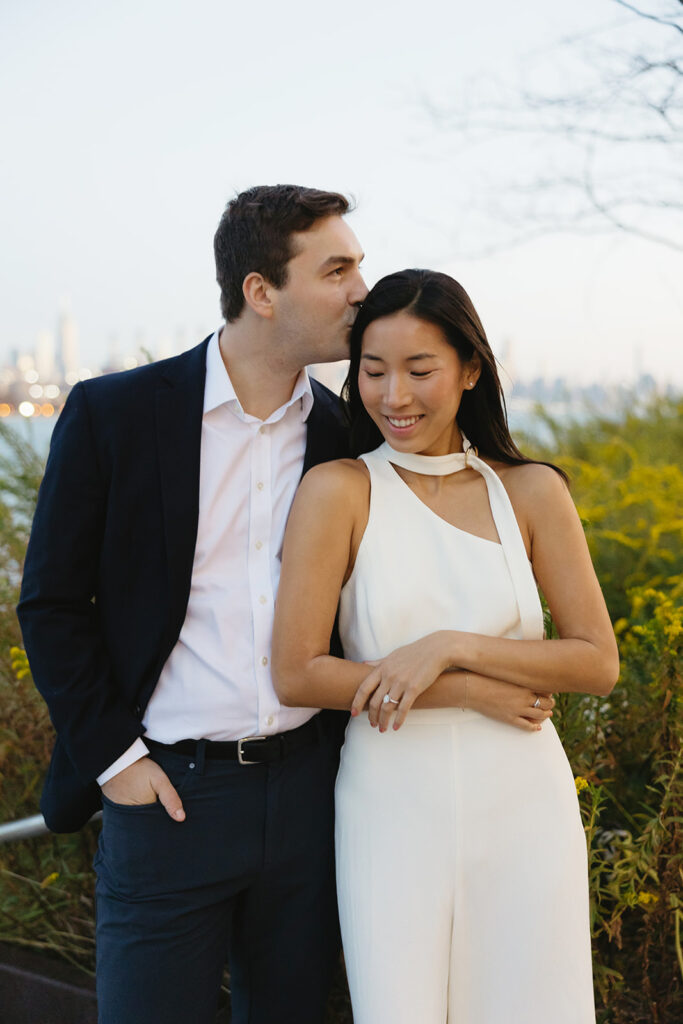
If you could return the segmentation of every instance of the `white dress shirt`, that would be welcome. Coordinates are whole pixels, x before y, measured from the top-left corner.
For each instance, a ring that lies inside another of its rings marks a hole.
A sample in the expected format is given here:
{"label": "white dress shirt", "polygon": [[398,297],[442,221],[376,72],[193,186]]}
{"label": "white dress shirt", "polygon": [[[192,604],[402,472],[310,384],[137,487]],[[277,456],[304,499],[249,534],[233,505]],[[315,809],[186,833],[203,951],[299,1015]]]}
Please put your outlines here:
{"label": "white dress shirt", "polygon": [[[198,531],[187,612],[178,640],[165,664],[142,720],[149,737],[168,745],[184,738],[230,740],[253,735],[269,735],[293,729],[312,718],[316,710],[284,707],[275,695],[270,668],[274,604],[280,575],[282,546],[287,517],[302,471],[306,442],[306,421],[314,401],[307,371],[302,369],[289,401],[263,421],[243,411],[220,354],[218,330],[208,343],[201,443]],[[100,785],[148,752],[143,739],[139,739],[97,779]]]}

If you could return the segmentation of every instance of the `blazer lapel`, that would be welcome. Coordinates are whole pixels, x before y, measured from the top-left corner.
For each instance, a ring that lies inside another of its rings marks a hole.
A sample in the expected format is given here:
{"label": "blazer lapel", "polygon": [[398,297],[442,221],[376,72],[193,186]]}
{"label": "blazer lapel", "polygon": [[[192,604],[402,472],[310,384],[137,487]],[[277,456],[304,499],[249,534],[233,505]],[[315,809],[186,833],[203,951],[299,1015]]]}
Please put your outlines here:
{"label": "blazer lapel", "polygon": [[349,456],[347,429],[342,422],[339,406],[339,399],[313,378],[311,381],[314,398],[314,402],[307,420],[307,437],[302,476],[313,466],[329,460]]}
{"label": "blazer lapel", "polygon": [[189,596],[199,513],[199,484],[201,433],[206,369],[206,350],[209,338],[199,345],[165,364],[162,370],[162,379],[156,395],[156,424],[165,538],[167,557],[170,608],[169,635],[176,639],[184,619]]}

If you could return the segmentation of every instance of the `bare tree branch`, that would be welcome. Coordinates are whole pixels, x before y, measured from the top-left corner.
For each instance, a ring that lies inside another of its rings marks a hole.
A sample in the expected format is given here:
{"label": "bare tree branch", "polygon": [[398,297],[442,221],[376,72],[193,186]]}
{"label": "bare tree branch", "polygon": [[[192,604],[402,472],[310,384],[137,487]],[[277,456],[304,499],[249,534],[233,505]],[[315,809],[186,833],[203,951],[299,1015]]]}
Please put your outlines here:
{"label": "bare tree branch", "polygon": [[[653,21],[659,24],[671,27],[683,34],[683,27],[673,21],[645,12],[624,0],[612,0],[618,5],[629,10],[644,19]],[[682,0],[676,1],[683,6]]]}
{"label": "bare tree branch", "polygon": [[[683,0],[668,0],[670,15],[654,7],[655,0],[610,0],[623,9],[628,20],[610,27],[610,46],[573,37],[549,58],[571,58],[570,81],[579,83],[567,91],[554,94],[526,83],[513,102],[491,80],[469,83],[473,96],[454,104],[439,105],[429,98],[422,104],[438,132],[440,145],[454,145],[461,165],[464,156],[486,168],[486,147],[490,147],[505,171],[499,172],[497,186],[480,175],[475,186],[481,198],[469,204],[470,223],[476,205],[485,221],[487,214],[498,235],[507,227],[508,235],[493,245],[494,250],[508,247],[550,231],[590,231],[619,230],[683,252],[683,54],[679,38],[683,31]],[[510,161],[501,160],[500,153],[516,139],[523,143],[510,149]],[[646,31],[633,32],[633,26],[641,19],[649,23]],[[495,209],[497,194],[505,197],[506,210]],[[483,252],[478,233],[476,249]]]}

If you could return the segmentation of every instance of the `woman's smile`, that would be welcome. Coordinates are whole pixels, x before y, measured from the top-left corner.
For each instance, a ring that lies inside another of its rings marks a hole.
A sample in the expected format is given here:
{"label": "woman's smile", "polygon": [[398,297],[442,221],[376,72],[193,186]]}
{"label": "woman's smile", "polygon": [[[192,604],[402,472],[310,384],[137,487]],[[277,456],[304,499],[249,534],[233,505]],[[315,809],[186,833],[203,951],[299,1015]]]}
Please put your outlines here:
{"label": "woman's smile", "polygon": [[423,418],[424,414],[407,417],[398,417],[387,415],[384,417],[392,431],[403,436],[411,431]]}

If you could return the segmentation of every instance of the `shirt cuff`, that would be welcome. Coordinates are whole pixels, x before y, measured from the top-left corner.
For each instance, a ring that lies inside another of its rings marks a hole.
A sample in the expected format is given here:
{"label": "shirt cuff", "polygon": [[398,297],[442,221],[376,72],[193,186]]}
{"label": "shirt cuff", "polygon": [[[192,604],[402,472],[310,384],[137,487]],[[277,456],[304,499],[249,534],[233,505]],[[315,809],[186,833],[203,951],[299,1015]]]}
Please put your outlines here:
{"label": "shirt cuff", "polygon": [[137,738],[129,748],[112,764],[102,773],[98,776],[96,781],[101,787],[113,777],[138,760],[147,755],[149,751],[141,738]]}

